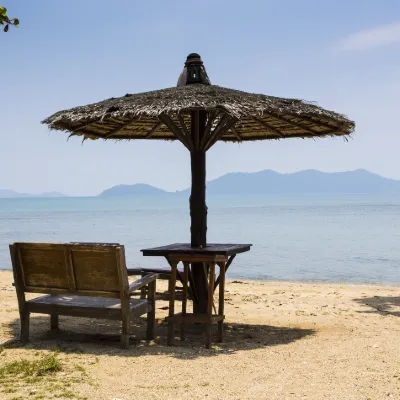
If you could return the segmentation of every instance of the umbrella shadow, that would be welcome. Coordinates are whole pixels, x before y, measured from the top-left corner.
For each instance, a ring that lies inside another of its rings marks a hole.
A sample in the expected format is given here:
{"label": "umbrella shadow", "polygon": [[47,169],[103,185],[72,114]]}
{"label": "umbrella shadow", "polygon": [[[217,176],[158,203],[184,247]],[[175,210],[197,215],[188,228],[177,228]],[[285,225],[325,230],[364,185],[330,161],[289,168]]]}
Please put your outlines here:
{"label": "umbrella shadow", "polygon": [[315,330],[296,328],[234,323],[225,323],[224,343],[216,343],[216,326],[213,326],[212,348],[208,350],[204,348],[205,339],[203,326],[188,326],[186,330],[186,341],[179,341],[179,326],[175,333],[174,346],[166,346],[167,326],[163,319],[157,320],[156,333],[155,339],[151,341],[144,340],[146,329],[146,320],[143,318],[132,323],[131,330],[130,346],[128,350],[124,350],[119,347],[119,338],[120,325],[117,321],[99,320],[82,318],[60,317],[60,330],[51,331],[49,317],[32,315],[31,319],[30,340],[26,345],[19,342],[20,322],[18,318],[7,324],[14,338],[0,345],[5,348],[21,347],[39,350],[60,351],[64,353],[96,355],[124,356],[133,357],[164,354],[179,359],[195,359],[201,357],[208,357],[220,354],[233,354],[238,351],[256,349],[288,344],[314,334]]}
{"label": "umbrella shadow", "polygon": [[374,297],[369,297],[354,299],[353,300],[358,303],[362,305],[370,307],[371,309],[360,311],[357,312],[364,313],[376,313],[382,315],[391,315],[395,316],[400,317],[400,296],[372,296]]}

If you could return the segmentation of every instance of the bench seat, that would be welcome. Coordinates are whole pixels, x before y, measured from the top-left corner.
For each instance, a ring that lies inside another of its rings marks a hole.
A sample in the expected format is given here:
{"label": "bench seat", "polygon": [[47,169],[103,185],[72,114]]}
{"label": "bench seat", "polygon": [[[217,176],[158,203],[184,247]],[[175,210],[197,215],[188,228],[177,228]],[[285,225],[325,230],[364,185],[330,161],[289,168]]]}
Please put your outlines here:
{"label": "bench seat", "polygon": [[[121,303],[120,299],[72,295],[46,295],[27,301],[27,307],[29,312],[36,313],[53,314],[69,316],[78,316],[103,319],[121,319]],[[151,303],[146,299],[136,299],[130,298],[130,311],[133,317],[142,315],[148,312],[153,311]]]}

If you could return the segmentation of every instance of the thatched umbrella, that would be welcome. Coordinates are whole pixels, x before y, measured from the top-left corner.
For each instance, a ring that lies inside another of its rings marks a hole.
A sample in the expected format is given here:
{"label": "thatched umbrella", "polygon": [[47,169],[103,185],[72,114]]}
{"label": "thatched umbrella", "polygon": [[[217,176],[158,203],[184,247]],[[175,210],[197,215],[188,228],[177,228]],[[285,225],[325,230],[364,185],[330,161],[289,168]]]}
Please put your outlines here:
{"label": "thatched umbrella", "polygon": [[[179,78],[177,87],[107,99],[103,101],[58,112],[43,121],[51,129],[71,132],[69,136],[82,136],[83,140],[92,139],[124,140],[131,139],[164,140],[179,140],[190,151],[191,157],[192,185],[190,200],[191,230],[191,246],[196,247],[206,247],[207,216],[206,197],[206,153],[217,141],[232,142],[295,138],[310,138],[330,136],[346,136],[353,132],[355,124],[344,116],[335,112],[323,109],[312,103],[296,99],[289,99],[249,93],[217,86],[211,84],[199,55],[193,53],[188,56],[184,69]],[[194,268],[192,272],[198,298],[206,298],[206,288],[201,285],[204,281],[203,268]],[[200,303],[198,311],[202,308]]]}

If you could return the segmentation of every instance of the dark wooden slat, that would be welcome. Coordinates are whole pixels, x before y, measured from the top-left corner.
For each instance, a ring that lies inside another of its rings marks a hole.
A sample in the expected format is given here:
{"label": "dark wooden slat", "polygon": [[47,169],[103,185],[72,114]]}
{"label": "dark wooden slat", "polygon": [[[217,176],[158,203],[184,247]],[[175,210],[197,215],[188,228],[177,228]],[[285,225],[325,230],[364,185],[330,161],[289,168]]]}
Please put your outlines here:
{"label": "dark wooden slat", "polygon": [[[220,281],[219,296],[219,300],[218,315],[223,317],[224,315],[224,302],[225,280],[225,273],[227,268],[226,267],[225,263],[217,263],[220,268],[219,283]],[[223,319],[219,321],[218,322],[218,342],[222,342],[223,340]]]}
{"label": "dark wooden slat", "polygon": [[157,117],[161,120],[160,121],[164,123],[171,131],[185,146],[189,151],[192,151],[193,149],[191,142],[188,141],[188,137],[185,136],[185,135],[176,124],[169,116],[165,114],[162,114]]}
{"label": "dark wooden slat", "polygon": [[136,117],[131,120],[121,125],[113,130],[109,132],[103,136],[103,139],[107,139],[120,132],[126,128],[127,127],[131,125],[135,122],[137,121],[138,117]]}
{"label": "dark wooden slat", "polygon": [[[188,290],[189,270],[189,265],[191,265],[187,262],[185,262],[184,265],[183,289],[182,310],[182,314],[184,317],[187,313],[187,308]],[[184,324],[181,324],[181,341],[185,340],[185,329]]]}
{"label": "dark wooden slat", "polygon": [[94,296],[108,298],[120,298],[120,292],[118,291],[114,292],[104,291],[87,290],[71,291],[68,289],[48,288],[44,287],[26,286],[25,291],[29,293],[48,294],[58,295],[69,294],[73,295],[90,296]]}
{"label": "dark wooden slat", "polygon": [[[213,304],[214,306],[213,297],[214,290],[215,276],[215,265],[214,263],[210,263],[209,268],[209,272],[208,293],[207,314],[211,321],[212,315]],[[211,345],[211,324],[207,324],[206,326],[205,339],[205,346],[208,350],[209,349]]]}
{"label": "dark wooden slat", "polygon": [[67,269],[67,273],[69,284],[69,289],[71,292],[75,292],[77,290],[75,278],[75,273],[73,264],[72,259],[72,257],[70,249],[66,248],[65,249],[65,261]]}
{"label": "dark wooden slat", "polygon": [[[78,307],[53,304],[46,304],[27,302],[27,308],[30,313],[38,313],[54,315],[59,315],[92,318],[104,319],[121,320],[121,309],[117,307],[117,308],[98,307],[82,306]],[[145,303],[134,305],[136,306],[131,307],[131,311],[132,317],[143,315],[149,311],[149,305],[146,299]]]}
{"label": "dark wooden slat", "polygon": [[[62,307],[75,308],[84,307],[106,309],[120,309],[121,305],[120,299],[115,298],[105,298],[88,296],[66,295],[48,295],[44,296],[41,296],[28,301],[27,303],[31,304],[52,305],[56,305]],[[133,309],[138,306],[145,304],[147,304],[147,300],[137,299],[132,299],[131,297],[129,305]]]}
{"label": "dark wooden slat", "polygon": [[73,130],[70,136],[73,136],[75,133],[80,131],[90,126],[99,122],[100,122],[100,119],[97,119],[97,120],[86,123],[85,123],[82,125]]}
{"label": "dark wooden slat", "polygon": [[255,117],[252,118],[260,124],[260,125],[268,130],[273,132],[277,134],[278,136],[283,138],[284,137],[283,133],[271,125],[261,119],[262,118]]}
{"label": "dark wooden slat", "polygon": [[156,280],[158,276],[157,274],[149,274],[134,282],[129,285],[129,292],[137,290],[143,287]]}
{"label": "dark wooden slat", "polygon": [[146,134],[145,138],[148,139],[151,137],[161,124],[161,122],[159,122],[155,124]]}
{"label": "dark wooden slat", "polygon": [[[231,128],[230,133],[231,131],[238,140],[240,143],[242,140],[242,139],[240,135],[236,129],[235,127]],[[229,134],[229,131],[228,132]]]}
{"label": "dark wooden slat", "polygon": [[300,124],[290,119],[288,119],[283,116],[272,112],[265,113],[265,115],[267,115],[275,119],[286,122],[288,124],[296,127],[314,135],[318,135],[322,133],[320,131],[316,131],[302,124]]}
{"label": "dark wooden slat", "polygon": [[227,122],[229,117],[227,114],[221,112],[220,115],[219,113],[220,118],[215,128],[211,131],[209,135],[206,139],[204,144],[202,148],[203,149],[205,150],[210,142],[216,137],[218,137],[220,132],[222,131],[223,133],[223,129]]}
{"label": "dark wooden slat", "polygon": [[331,130],[339,129],[341,127],[341,123],[339,121],[337,125],[328,123],[323,120],[312,118],[306,115],[302,114],[300,114],[299,117],[300,119],[308,121],[313,123],[316,125],[323,126],[330,129]]}
{"label": "dark wooden slat", "polygon": [[205,145],[210,136],[213,124],[218,115],[223,112],[221,112],[217,113],[216,111],[212,111],[208,113],[208,119],[205,128],[204,132],[203,137],[200,142],[199,148],[201,149],[204,148]]}
{"label": "dark wooden slat", "polygon": [[[228,261],[225,265],[225,275],[229,267],[232,263],[236,256],[236,254],[235,254],[231,256]],[[220,279],[221,275],[216,279],[215,288],[214,290],[216,290],[220,282]]]}
{"label": "dark wooden slat", "polygon": [[[169,290],[170,294],[169,305],[169,317],[172,317],[174,315],[175,297],[176,276],[177,266],[178,263],[174,262],[175,263],[171,263],[171,275],[169,283]],[[172,345],[174,329],[174,325],[172,321],[169,321],[168,324],[167,343],[168,347]]]}
{"label": "dark wooden slat", "polygon": [[[191,299],[196,303],[198,300],[197,296],[193,282],[193,278],[190,272],[189,275],[190,286],[188,289],[189,294],[190,298]],[[183,273],[184,271],[178,267],[177,268],[177,279],[183,284],[184,281],[183,277]],[[165,257],[164,257],[169,264],[171,268],[169,269],[168,270],[168,275],[167,279],[170,279],[172,265],[171,265],[170,261],[166,255]]]}
{"label": "dark wooden slat", "polygon": [[230,117],[228,117],[228,119],[226,123],[217,135],[216,135],[206,144],[205,151],[208,151],[216,142],[218,140],[236,124],[238,120],[234,118]]}
{"label": "dark wooden slat", "polygon": [[178,119],[182,130],[187,140],[190,144],[192,148],[195,148],[195,145],[190,133],[185,122],[183,117],[182,117],[181,113],[178,113]]}
{"label": "dark wooden slat", "polygon": [[148,284],[148,304],[150,307],[147,314],[147,321],[146,336],[147,340],[153,340],[155,335],[155,306],[156,286],[156,280],[153,281]]}

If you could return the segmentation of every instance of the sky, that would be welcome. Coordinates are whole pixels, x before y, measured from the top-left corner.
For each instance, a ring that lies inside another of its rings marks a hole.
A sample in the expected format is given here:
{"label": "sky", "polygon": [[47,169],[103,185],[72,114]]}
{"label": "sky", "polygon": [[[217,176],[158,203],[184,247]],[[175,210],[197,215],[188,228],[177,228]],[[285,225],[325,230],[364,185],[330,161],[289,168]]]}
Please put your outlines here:
{"label": "sky", "polygon": [[72,195],[94,195],[109,187],[119,184],[147,183],[171,191],[190,186],[190,161],[188,152],[180,142],[146,141],[115,142],[109,141],[87,141],[82,145],[80,137],[67,140],[67,134],[50,130],[39,122],[57,111],[127,94],[175,86],[187,55],[192,52],[200,53],[212,84],[251,92],[316,101],[322,107],[345,114],[356,123],[356,132],[347,143],[343,138],[311,140],[293,139],[237,144],[218,143],[207,154],[207,179],[211,180],[228,172],[248,172],[271,169],[284,173],[310,169],[332,172],[363,168],[387,177],[400,179],[400,138],[398,125],[400,80],[400,2],[396,0],[323,0],[203,0],[199,1],[163,0],[67,0],[0,0],[0,5],[7,7],[9,17],[19,17],[20,27],[0,34],[0,188],[32,193],[57,191]]}

